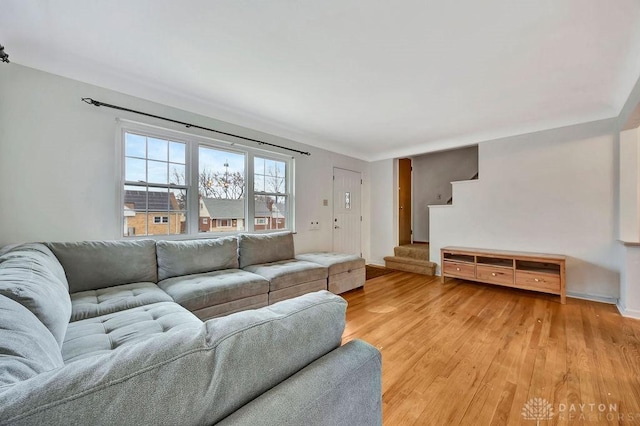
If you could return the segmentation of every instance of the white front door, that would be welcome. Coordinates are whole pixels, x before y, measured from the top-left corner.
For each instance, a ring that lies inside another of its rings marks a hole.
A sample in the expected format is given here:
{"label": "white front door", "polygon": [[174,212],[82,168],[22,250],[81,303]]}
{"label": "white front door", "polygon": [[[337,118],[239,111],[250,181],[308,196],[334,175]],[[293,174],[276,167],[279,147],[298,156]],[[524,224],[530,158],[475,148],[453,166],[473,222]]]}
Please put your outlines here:
{"label": "white front door", "polygon": [[337,252],[361,255],[361,173],[338,168],[334,168],[334,189],[333,208],[334,212],[333,233],[333,251]]}

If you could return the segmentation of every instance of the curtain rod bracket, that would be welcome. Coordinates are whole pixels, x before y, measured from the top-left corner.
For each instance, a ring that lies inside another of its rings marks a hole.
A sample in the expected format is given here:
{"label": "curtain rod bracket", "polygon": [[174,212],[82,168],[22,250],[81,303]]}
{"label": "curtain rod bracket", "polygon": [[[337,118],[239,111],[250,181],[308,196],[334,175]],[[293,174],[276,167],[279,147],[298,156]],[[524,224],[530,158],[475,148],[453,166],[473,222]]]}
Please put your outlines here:
{"label": "curtain rod bracket", "polygon": [[105,107],[155,118],[185,126],[187,128],[195,128],[212,132],[257,143],[259,145],[265,145],[293,152],[303,155],[310,156],[311,153],[283,146],[246,137],[201,126],[168,118],[140,111],[114,105],[101,102],[88,97],[81,98],[81,101],[86,103],[98,107],[104,106]]}

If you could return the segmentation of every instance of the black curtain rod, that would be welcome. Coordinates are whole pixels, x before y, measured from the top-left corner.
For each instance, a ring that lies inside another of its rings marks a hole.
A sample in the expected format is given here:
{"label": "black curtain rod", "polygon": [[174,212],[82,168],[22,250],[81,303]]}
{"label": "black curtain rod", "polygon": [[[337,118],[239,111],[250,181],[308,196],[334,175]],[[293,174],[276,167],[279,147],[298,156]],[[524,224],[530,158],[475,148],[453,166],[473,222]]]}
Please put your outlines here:
{"label": "black curtain rod", "polygon": [[266,142],[217,130],[168,118],[140,111],[109,104],[89,98],[82,98],[81,100],[86,103],[98,107],[102,106],[123,111],[129,112],[154,118],[186,126],[188,128],[195,128],[208,131],[241,139],[254,142],[260,145],[266,145],[298,153],[302,155],[311,156],[309,152],[302,151]]}

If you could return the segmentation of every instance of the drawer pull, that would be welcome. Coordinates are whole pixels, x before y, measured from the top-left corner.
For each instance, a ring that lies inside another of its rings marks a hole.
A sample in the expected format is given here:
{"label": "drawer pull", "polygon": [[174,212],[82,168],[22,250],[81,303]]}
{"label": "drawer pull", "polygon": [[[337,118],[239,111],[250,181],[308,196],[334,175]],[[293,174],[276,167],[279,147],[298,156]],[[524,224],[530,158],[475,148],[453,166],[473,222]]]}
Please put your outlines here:
{"label": "drawer pull", "polygon": [[537,282],[545,282],[543,279],[535,278],[534,281]]}
{"label": "drawer pull", "polygon": [[492,276],[495,277],[498,275],[494,272],[495,273],[491,273]]}
{"label": "drawer pull", "polygon": [[456,267],[456,271],[460,271],[461,269],[458,267]]}

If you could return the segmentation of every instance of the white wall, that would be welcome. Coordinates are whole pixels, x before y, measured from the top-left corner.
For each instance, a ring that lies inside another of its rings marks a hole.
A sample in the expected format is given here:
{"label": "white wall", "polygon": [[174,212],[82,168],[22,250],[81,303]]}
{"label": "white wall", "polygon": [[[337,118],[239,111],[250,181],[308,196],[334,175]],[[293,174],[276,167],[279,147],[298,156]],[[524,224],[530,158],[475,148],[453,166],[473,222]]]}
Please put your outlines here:
{"label": "white wall", "polygon": [[439,259],[439,248],[449,245],[567,254],[567,294],[615,302],[619,295],[619,267],[617,239],[617,144],[616,119],[482,143],[479,146],[479,180],[454,185],[454,202],[452,206],[438,207],[431,210],[431,259]]}
{"label": "white wall", "polygon": [[384,257],[393,255],[393,248],[397,245],[398,239],[397,186],[397,160],[388,159],[370,163],[370,173],[371,177],[370,187],[371,191],[370,200],[371,219],[370,224],[370,263],[384,265]]}
{"label": "white wall", "polygon": [[640,181],[639,177],[640,167],[640,136],[639,129],[632,129],[620,133],[620,180],[619,184],[620,192],[620,217],[619,221],[620,225],[620,240],[628,242],[640,242],[640,208],[639,204],[640,200]]}
{"label": "white wall", "polygon": [[471,179],[478,171],[478,146],[464,148],[434,153],[413,157],[412,161],[413,173],[412,177],[413,189],[413,226],[413,241],[429,242],[429,205],[444,205],[452,196],[452,186],[450,182]]}
{"label": "white wall", "polygon": [[[0,66],[0,182],[0,245],[30,241],[105,239],[122,238],[119,223],[118,189],[116,183],[116,116],[182,131],[190,131],[181,126],[109,109],[90,106],[80,101],[80,97],[91,97],[102,101],[205,126],[311,152],[311,157],[294,154],[296,161],[296,251],[332,250],[332,175],[334,166],[362,172],[363,176],[363,255],[369,255],[369,165],[365,162],[262,133],[76,81],[13,64]],[[321,230],[310,231],[307,224],[312,220],[320,221]],[[197,134],[212,137],[210,132],[192,131]],[[322,199],[329,199],[329,206],[322,206]]]}

